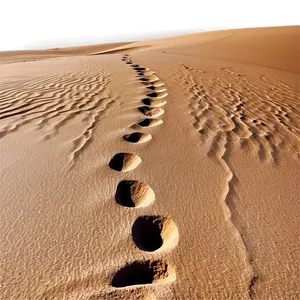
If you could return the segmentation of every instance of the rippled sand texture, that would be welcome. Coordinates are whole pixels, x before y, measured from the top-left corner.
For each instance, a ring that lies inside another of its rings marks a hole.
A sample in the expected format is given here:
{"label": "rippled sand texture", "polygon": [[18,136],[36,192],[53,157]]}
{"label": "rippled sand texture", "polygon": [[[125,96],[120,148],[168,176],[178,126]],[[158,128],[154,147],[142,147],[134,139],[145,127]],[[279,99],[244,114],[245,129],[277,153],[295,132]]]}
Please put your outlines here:
{"label": "rippled sand texture", "polygon": [[0,193],[1,299],[80,299],[84,300],[115,299],[300,299],[299,271],[300,169],[299,26],[218,31],[147,41],[40,51],[0,52],[0,100],[1,186]]}

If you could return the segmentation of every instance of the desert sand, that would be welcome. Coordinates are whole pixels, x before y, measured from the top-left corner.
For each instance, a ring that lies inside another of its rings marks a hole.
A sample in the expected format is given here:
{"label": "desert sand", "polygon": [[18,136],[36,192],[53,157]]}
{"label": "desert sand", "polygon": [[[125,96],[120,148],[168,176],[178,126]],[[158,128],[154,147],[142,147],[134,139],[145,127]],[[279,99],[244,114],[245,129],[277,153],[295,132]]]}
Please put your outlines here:
{"label": "desert sand", "polygon": [[299,54],[300,26],[215,31],[146,41],[33,51],[0,52],[0,89],[1,187],[0,191],[1,299],[80,299],[85,300],[108,299],[300,299],[299,267],[300,247],[299,233],[300,223],[300,143]]}

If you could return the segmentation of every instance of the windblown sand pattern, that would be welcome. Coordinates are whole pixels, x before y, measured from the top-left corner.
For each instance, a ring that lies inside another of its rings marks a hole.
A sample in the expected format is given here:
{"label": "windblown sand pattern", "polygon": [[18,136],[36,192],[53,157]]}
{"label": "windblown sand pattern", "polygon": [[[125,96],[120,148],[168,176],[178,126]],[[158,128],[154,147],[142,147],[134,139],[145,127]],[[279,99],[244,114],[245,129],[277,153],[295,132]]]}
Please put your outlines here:
{"label": "windblown sand pattern", "polygon": [[74,164],[76,159],[79,154],[91,141],[94,128],[112,104],[114,100],[107,88],[110,78],[110,74],[100,70],[98,74],[85,73],[81,72],[74,74],[70,73],[65,75],[41,78],[19,83],[13,82],[9,84],[4,84],[4,89],[0,91],[0,95],[2,102],[0,110],[2,125],[0,131],[0,138],[18,131],[23,126],[32,124],[34,130],[41,130],[43,133],[42,139],[47,140],[59,134],[62,127],[73,123],[73,121],[78,119],[85,124],[85,130],[80,136],[73,140],[73,150],[70,156],[70,167]]}
{"label": "windblown sand pattern", "polygon": [[[293,86],[284,85],[274,78],[267,79],[263,76],[250,83],[244,75],[235,73],[227,68],[221,70],[228,73],[232,76],[238,76],[238,80],[225,79],[214,75],[204,80],[196,80],[192,70],[183,64],[182,74],[182,78],[188,86],[187,90],[190,101],[189,105],[191,114],[196,121],[192,124],[200,133],[204,143],[211,146],[207,155],[221,157],[225,154],[226,148],[230,149],[235,143],[239,143],[241,147],[256,152],[261,161],[267,160],[276,164],[278,150],[282,148],[287,148],[293,156],[299,157],[300,150],[299,125],[297,118],[300,114],[300,96],[295,90]],[[263,88],[261,88],[261,81],[263,81]]]}
{"label": "windblown sand pattern", "polygon": [[216,31],[147,41],[34,51],[0,52],[0,115],[1,185],[0,194],[1,300],[20,299],[54,300],[71,299],[93,300],[100,299],[221,299],[287,299],[298,300],[300,296],[299,284],[300,172],[300,143],[299,26]]}

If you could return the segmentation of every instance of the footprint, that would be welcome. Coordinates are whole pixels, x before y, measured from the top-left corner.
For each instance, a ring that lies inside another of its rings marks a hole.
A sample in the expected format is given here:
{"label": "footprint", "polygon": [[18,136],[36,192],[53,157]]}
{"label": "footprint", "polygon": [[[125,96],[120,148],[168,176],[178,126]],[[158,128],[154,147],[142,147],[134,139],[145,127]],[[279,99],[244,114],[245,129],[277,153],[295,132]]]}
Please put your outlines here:
{"label": "footprint", "polygon": [[148,70],[146,68],[142,67],[134,67],[133,69],[138,72]]}
{"label": "footprint", "polygon": [[164,122],[160,119],[144,119],[144,120],[138,123],[141,127],[153,127],[161,124]]}
{"label": "footprint", "polygon": [[120,171],[125,172],[130,171],[136,168],[141,162],[142,161],[140,157],[137,155],[133,153],[118,153],[110,160],[109,164],[110,168],[116,171]]}
{"label": "footprint", "polygon": [[143,104],[148,105],[146,106],[156,107],[160,107],[164,106],[167,102],[168,101],[162,100],[153,100],[149,98],[146,98],[142,100]]}
{"label": "footprint", "polygon": [[153,118],[151,117],[156,118],[164,114],[164,110],[161,108],[152,108],[154,109],[144,106],[144,107],[140,107],[138,108],[141,113],[148,117]]}
{"label": "footprint", "polygon": [[154,75],[155,73],[154,71],[148,68],[141,67],[139,68],[134,68],[134,72],[135,70],[138,74],[139,72],[147,74],[146,76]]}
{"label": "footprint", "polygon": [[[161,83],[156,82],[146,87],[147,89],[155,91],[154,90],[160,89],[158,88],[162,88],[166,85],[164,83],[160,82]],[[167,90],[166,88],[165,90]]]}
{"label": "footprint", "polygon": [[168,283],[176,280],[176,276],[175,269],[168,263],[161,260],[148,260],[146,261],[136,261],[130,264],[126,265],[115,274],[112,280],[111,285],[117,288],[121,288],[129,286],[152,284]]}
{"label": "footprint", "polygon": [[[163,85],[159,85],[161,86],[154,86],[154,91],[158,93],[167,92],[167,90],[165,86]],[[150,87],[152,87],[151,85]]]}
{"label": "footprint", "polygon": [[130,207],[143,207],[148,206],[155,200],[155,196],[154,192],[150,187],[150,186],[145,183],[139,181],[131,180],[123,180],[118,184],[115,196],[115,199],[117,203],[123,206]]}
{"label": "footprint", "polygon": [[156,216],[142,216],[137,218],[133,225],[132,230],[132,237],[134,242],[138,248],[144,251],[152,252],[159,249],[161,250],[165,248],[171,249],[177,245],[179,239],[179,235],[177,227],[175,223],[172,219],[168,217]]}
{"label": "footprint", "polygon": [[152,98],[156,98],[160,99],[165,97],[169,95],[168,94],[167,92],[152,92],[154,93],[147,94],[147,96]]}
{"label": "footprint", "polygon": [[134,132],[134,133],[126,135],[123,136],[124,140],[131,143],[143,143],[148,141],[151,140],[152,137],[151,134],[138,132]]}
{"label": "footprint", "polygon": [[160,79],[155,75],[150,75],[150,76],[139,78],[140,81],[143,81],[151,83],[158,81]]}

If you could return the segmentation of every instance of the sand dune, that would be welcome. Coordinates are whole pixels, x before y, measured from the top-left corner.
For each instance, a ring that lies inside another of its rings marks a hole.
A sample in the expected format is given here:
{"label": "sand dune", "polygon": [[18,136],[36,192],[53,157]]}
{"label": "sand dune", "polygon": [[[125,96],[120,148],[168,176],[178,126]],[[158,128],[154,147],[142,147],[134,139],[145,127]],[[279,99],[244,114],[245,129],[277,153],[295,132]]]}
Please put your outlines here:
{"label": "sand dune", "polygon": [[218,31],[122,44],[100,45],[52,50],[0,53],[0,74],[1,202],[1,299],[84,299],[300,299],[299,270],[300,167],[299,26]]}

